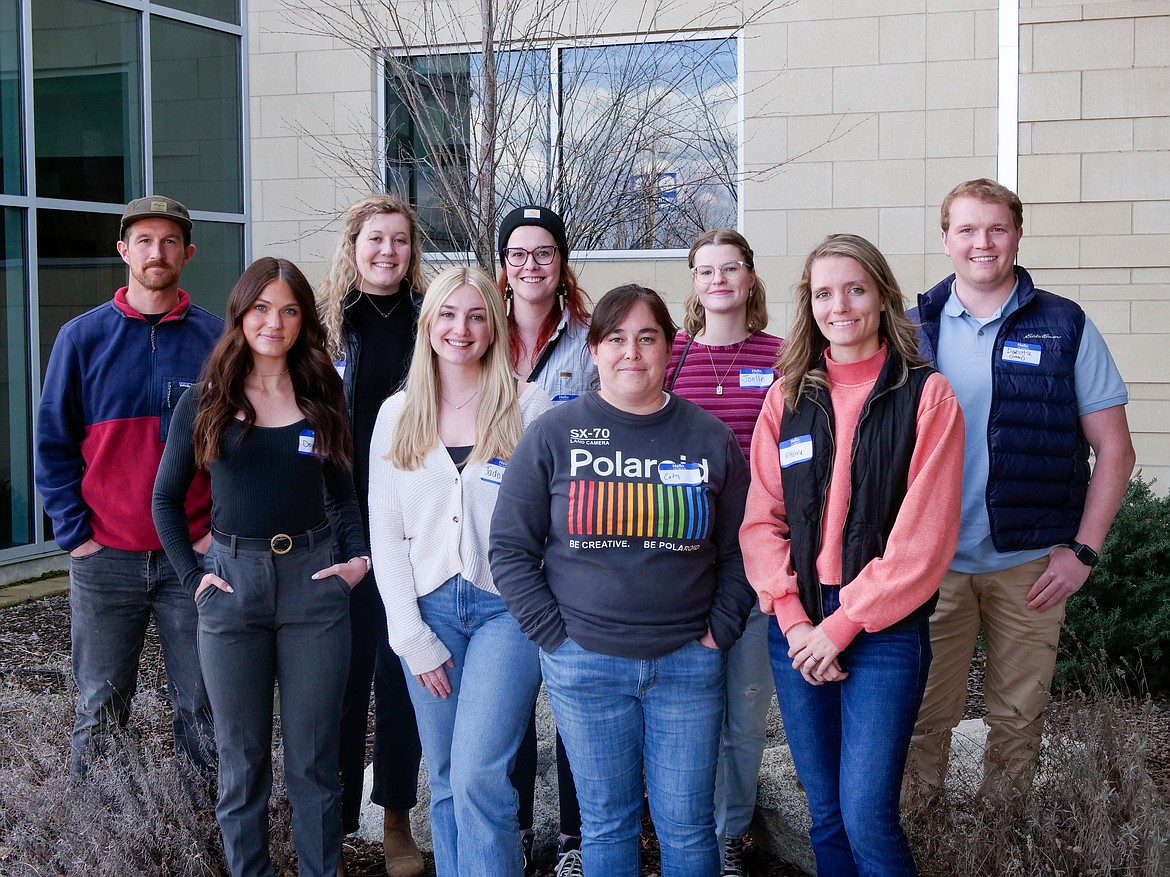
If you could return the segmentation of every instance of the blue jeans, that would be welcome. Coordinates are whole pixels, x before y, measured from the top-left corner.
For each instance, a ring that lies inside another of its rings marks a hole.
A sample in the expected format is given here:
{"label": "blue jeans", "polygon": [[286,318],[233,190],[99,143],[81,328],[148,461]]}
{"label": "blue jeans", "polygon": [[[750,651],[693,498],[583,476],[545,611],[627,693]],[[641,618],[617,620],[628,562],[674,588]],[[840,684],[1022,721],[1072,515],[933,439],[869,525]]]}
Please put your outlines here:
{"label": "blue jeans", "polygon": [[643,803],[643,774],[661,850],[663,877],[710,877],[719,873],[720,861],[714,822],[715,773],[726,693],[726,660],[723,653],[692,642],[657,659],[639,660],[589,652],[570,638],[551,653],[540,652],[546,690],[571,763],[582,812],[582,854],[585,873],[603,877],[636,877],[641,874],[639,837]]}
{"label": "blue jeans", "polygon": [[[412,678],[408,679],[428,771],[431,798],[430,819],[437,877],[521,877],[522,858],[517,817],[518,795],[508,779],[541,681],[536,646],[527,639],[499,596],[482,590],[458,574],[418,601],[422,619],[452,654],[454,668],[445,668],[452,691],[447,698],[436,697]],[[403,661],[407,677],[413,676]]]}
{"label": "blue jeans", "polygon": [[766,719],[775,689],[768,648],[768,628],[775,625],[774,618],[761,612],[757,605],[751,612],[743,635],[728,652],[726,713],[720,744],[715,795],[716,808],[715,819],[721,843],[726,837],[741,838],[748,832],[755,810],[760,766],[766,740]]}
{"label": "blue jeans", "polygon": [[[810,834],[819,877],[895,877],[918,874],[900,822],[899,798],[909,742],[923,695],[931,658],[928,624],[924,622],[890,632],[860,633],[840,656],[840,664],[850,675],[842,682],[812,686],[791,666],[788,641],[774,622],[769,629],[769,648],[784,727],[798,775],[807,795],[811,819]],[[826,617],[839,606],[839,587],[825,587],[823,604]]]}
{"label": "blue jeans", "polygon": [[124,727],[129,719],[131,701],[135,693],[139,662],[149,621],[153,614],[161,642],[172,706],[175,745],[205,774],[214,773],[214,734],[207,694],[200,671],[196,632],[197,616],[192,592],[183,587],[163,551],[136,552],[104,547],[93,553],[70,560],[70,601],[73,674],[79,691],[72,737],[70,774],[82,776],[93,736],[111,723]]}
{"label": "blue jeans", "polygon": [[292,810],[292,831],[300,877],[335,877],[342,839],[338,761],[340,711],[349,663],[349,587],[339,576],[313,581],[311,574],[336,562],[337,548],[330,538],[282,555],[212,544],[204,565],[232,585],[233,594],[209,587],[198,595],[200,655],[213,708],[220,752],[219,793],[216,812],[232,877],[272,877],[268,848],[268,807],[272,784],[273,687],[279,682],[281,723],[287,791]]}

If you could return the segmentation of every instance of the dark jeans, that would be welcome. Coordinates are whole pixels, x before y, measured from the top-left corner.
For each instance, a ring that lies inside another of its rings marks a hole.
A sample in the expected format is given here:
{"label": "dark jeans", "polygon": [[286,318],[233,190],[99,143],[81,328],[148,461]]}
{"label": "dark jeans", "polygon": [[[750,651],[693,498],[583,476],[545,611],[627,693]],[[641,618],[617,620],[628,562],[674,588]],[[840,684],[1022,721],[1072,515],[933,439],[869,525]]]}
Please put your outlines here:
{"label": "dark jeans", "polygon": [[[850,674],[844,681],[813,686],[790,664],[788,641],[775,623],[769,626],[769,650],[783,722],[797,773],[806,793],[812,822],[810,833],[819,877],[907,877],[918,873],[900,822],[899,799],[909,742],[922,699],[931,658],[928,626],[926,621],[890,632],[860,633],[840,656],[840,665]],[[840,587],[825,587],[823,604],[826,617],[838,608]]]}
{"label": "dark jeans", "polygon": [[78,688],[75,725],[72,736],[70,773],[75,776],[83,775],[92,737],[110,724],[127,725],[146,631],[152,614],[159,633],[168,680],[169,696],[174,709],[173,726],[176,750],[184,752],[201,771],[209,775],[214,771],[214,735],[209,704],[200,669],[196,634],[197,616],[192,593],[182,586],[163,551],[134,552],[105,547],[87,556],[70,559],[70,601],[73,674]]}
{"label": "dark jeans", "polygon": [[[519,824],[522,831],[532,830],[534,821],[535,787],[537,775],[538,745],[535,704],[524,737],[521,743],[510,779],[519,796]],[[560,732],[555,731],[555,740],[558,789],[560,834],[579,837],[581,833],[581,815],[573,777]]]}
{"label": "dark jeans", "polygon": [[421,749],[413,707],[401,663],[388,644],[385,611],[372,574],[366,576],[351,592],[350,624],[352,644],[348,678],[341,713],[340,771],[342,788],[342,816],[344,831],[348,834],[358,829],[361,809],[369,706],[372,680],[375,715],[372,802],[389,810],[409,810],[416,805]]}
{"label": "dark jeans", "polygon": [[268,550],[250,551],[213,543],[205,565],[232,585],[232,594],[212,587],[201,592],[198,599],[200,656],[214,713],[220,754],[218,815],[227,861],[233,877],[272,877],[268,849],[268,806],[272,783],[273,688],[279,683],[281,724],[287,789],[293,816],[292,830],[300,877],[334,877],[342,844],[338,759],[339,715],[349,660],[349,587],[338,575],[315,581],[309,576],[335,562],[336,549],[332,539],[279,556]]}

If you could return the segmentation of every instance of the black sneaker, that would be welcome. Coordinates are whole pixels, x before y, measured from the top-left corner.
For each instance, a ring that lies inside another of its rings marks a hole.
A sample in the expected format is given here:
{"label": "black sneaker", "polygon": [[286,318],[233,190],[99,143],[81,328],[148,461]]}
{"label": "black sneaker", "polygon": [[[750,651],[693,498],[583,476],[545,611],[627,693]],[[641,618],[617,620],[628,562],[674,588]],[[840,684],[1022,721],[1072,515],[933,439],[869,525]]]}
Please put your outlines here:
{"label": "black sneaker", "polygon": [[573,836],[566,838],[558,843],[558,859],[555,871],[556,877],[584,877],[583,865],[580,850],[580,837]]}
{"label": "black sneaker", "polygon": [[523,874],[527,877],[533,877],[536,873],[536,867],[533,858],[534,832],[521,832],[520,837],[523,861]]}
{"label": "black sneaker", "polygon": [[745,837],[728,837],[725,841],[721,877],[749,877],[749,872],[743,861],[743,857],[745,846]]}

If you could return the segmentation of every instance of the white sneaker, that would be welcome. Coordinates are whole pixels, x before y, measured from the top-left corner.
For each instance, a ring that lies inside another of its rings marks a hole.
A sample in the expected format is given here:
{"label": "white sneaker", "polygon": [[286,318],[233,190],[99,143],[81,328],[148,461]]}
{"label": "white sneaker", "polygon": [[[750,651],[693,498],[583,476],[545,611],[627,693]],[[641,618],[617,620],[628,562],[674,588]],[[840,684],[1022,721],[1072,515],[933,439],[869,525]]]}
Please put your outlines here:
{"label": "white sneaker", "polygon": [[556,877],[584,877],[584,873],[580,850],[574,849],[566,852],[560,856],[555,871]]}

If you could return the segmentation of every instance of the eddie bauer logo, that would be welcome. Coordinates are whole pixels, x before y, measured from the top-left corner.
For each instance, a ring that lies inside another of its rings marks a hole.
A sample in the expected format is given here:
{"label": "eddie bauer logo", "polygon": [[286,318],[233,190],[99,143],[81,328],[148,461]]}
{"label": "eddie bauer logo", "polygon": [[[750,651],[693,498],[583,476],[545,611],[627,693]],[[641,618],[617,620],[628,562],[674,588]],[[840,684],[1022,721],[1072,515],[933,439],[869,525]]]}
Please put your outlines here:
{"label": "eddie bauer logo", "polygon": [[1046,333],[1028,333],[1023,336],[1026,339],[1058,340],[1060,340],[1063,336]]}

